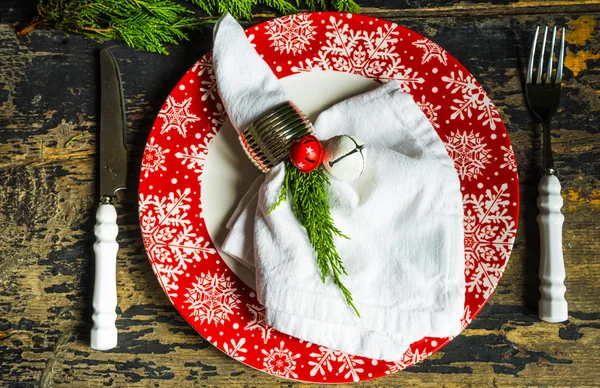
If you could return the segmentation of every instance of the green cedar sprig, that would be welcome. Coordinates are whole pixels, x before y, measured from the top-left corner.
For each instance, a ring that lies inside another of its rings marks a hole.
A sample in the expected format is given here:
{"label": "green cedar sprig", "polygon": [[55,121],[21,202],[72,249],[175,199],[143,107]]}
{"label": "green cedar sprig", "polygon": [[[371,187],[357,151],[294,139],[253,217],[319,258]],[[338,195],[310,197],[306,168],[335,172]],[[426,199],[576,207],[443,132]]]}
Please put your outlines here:
{"label": "green cedar sprig", "polygon": [[196,5],[207,14],[211,16],[216,16],[223,15],[227,13],[231,14],[234,18],[244,20],[252,20],[253,16],[253,8],[257,5],[264,5],[282,14],[292,14],[298,12],[296,6],[287,0],[186,0]]}
{"label": "green cedar sprig", "polygon": [[360,8],[356,2],[352,0],[332,0],[332,4],[334,9],[340,12],[359,13],[360,13]]}
{"label": "green cedar sprig", "polygon": [[40,0],[38,7],[39,19],[37,23],[50,25],[59,30],[67,32],[76,33],[98,40],[122,40],[130,46],[157,53],[169,54],[164,45],[168,43],[175,44],[189,39],[187,33],[191,30],[197,29],[209,22],[193,17],[193,12],[182,5],[170,0]]}
{"label": "green cedar sprig", "polygon": [[[24,35],[37,28],[52,27],[64,32],[80,34],[96,40],[122,40],[132,47],[163,54],[169,54],[164,44],[177,44],[189,40],[189,32],[214,23],[218,16],[229,13],[238,20],[252,20],[255,5],[262,5],[282,14],[292,14],[298,12],[299,0],[185,0],[194,4],[210,17],[204,18],[195,17],[195,12],[180,3],[180,0],[38,0],[38,18],[17,31],[17,35]],[[342,12],[360,13],[360,8],[354,0],[306,0],[302,3],[311,10],[334,10]]]}
{"label": "green cedar sprig", "polygon": [[348,305],[352,307],[359,318],[360,314],[353,302],[352,294],[344,285],[341,280],[341,275],[348,275],[334,243],[334,235],[348,239],[334,224],[330,211],[326,193],[326,188],[330,183],[329,179],[321,167],[309,173],[300,172],[288,160],[285,166],[285,177],[278,200],[269,210],[268,215],[273,211],[291,194],[292,208],[294,214],[306,230],[312,246],[317,255],[317,263],[322,281],[325,282],[327,275],[332,274],[334,283],[341,289]]}

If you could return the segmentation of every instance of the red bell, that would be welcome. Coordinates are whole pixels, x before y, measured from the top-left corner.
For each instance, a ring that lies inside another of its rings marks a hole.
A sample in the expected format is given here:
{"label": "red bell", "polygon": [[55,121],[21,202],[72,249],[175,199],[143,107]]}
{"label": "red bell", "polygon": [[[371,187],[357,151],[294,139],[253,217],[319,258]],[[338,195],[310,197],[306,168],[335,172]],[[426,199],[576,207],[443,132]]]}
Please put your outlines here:
{"label": "red bell", "polygon": [[296,142],[289,150],[290,160],[295,167],[302,172],[308,173],[314,170],[322,163],[324,155],[323,147],[320,141],[315,136],[309,135],[305,135]]}

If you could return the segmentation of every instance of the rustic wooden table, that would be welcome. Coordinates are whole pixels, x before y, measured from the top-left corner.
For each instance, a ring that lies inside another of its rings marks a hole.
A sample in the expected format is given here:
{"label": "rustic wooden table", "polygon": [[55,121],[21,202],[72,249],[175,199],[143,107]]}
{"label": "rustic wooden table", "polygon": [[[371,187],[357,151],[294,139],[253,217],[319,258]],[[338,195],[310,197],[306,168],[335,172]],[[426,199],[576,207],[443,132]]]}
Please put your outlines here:
{"label": "rustic wooden table", "polygon": [[[35,31],[19,39],[10,24],[27,20],[35,14],[35,6],[14,0],[0,4],[0,267],[0,386],[49,386],[66,384],[131,386],[246,386],[301,385],[256,371],[230,359],[196,334],[174,310],[152,273],[141,241],[136,209],[136,179],[146,138],[158,109],[177,80],[211,45],[211,32],[198,33],[189,44],[172,48],[170,57],[133,50],[120,43],[94,41],[49,30]],[[518,161],[522,204],[517,239],[507,270],[489,304],[464,333],[432,357],[407,370],[382,379],[366,382],[364,386],[422,385],[441,386],[480,386],[535,385],[592,386],[600,384],[600,271],[600,131],[600,0],[495,0],[489,3],[478,0],[363,0],[363,13],[393,20],[433,39],[460,60],[480,81],[498,107],[514,145]],[[570,320],[556,325],[540,322],[536,316],[538,277],[537,183],[540,176],[540,140],[534,124],[525,107],[522,92],[522,74],[535,24],[548,23],[567,26],[567,55],[562,106],[554,125],[554,149],[565,201],[564,247]],[[120,60],[127,108],[131,176],[126,197],[119,207],[120,247],[118,275],[120,343],[115,350],[100,353],[89,348],[93,216],[96,206],[95,156],[98,115],[97,50],[109,46]],[[65,148],[65,142],[78,133],[84,136]],[[274,15],[257,15],[257,22]]]}

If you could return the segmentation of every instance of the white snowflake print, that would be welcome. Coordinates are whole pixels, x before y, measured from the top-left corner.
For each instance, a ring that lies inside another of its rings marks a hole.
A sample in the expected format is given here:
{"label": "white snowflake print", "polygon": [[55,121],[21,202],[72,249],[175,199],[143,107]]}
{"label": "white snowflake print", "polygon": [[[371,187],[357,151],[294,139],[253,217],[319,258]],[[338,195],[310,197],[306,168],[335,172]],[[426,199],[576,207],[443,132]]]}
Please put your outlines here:
{"label": "white snowflake print", "polygon": [[377,28],[377,32],[370,32],[351,29],[347,24],[331,15],[327,29],[326,35],[328,39],[313,59],[307,59],[291,69],[295,72],[302,72],[316,70],[332,70],[356,74],[371,78],[375,78],[385,81],[395,81],[399,83],[403,91],[408,92],[424,82],[423,78],[418,76],[418,73],[402,64],[400,56],[396,49],[399,34],[395,24],[386,24],[382,27]]}
{"label": "white snowflake print", "polygon": [[426,101],[425,96],[422,96],[421,102],[417,102],[417,104],[421,110],[425,115],[430,123],[434,128],[441,128],[437,120],[438,112],[441,108],[441,106],[436,106],[431,103]]}
{"label": "white snowflake print", "polygon": [[461,319],[461,331],[467,328],[467,327],[470,323],[472,320],[470,313],[470,306],[466,305],[464,311],[463,316]]}
{"label": "white snowflake print", "polygon": [[194,317],[194,321],[200,321],[200,323],[214,323],[215,325],[222,324],[229,319],[229,315],[239,308],[240,301],[239,296],[234,292],[238,289],[233,288],[234,283],[230,278],[223,275],[215,274],[213,275],[209,272],[196,277],[197,282],[192,283],[193,287],[188,289],[185,295],[186,299],[187,307],[191,311],[190,316]]}
{"label": "white snowflake print", "polygon": [[272,349],[268,352],[263,349],[262,352],[265,356],[263,360],[264,371],[270,374],[280,376],[287,378],[297,378],[298,376],[294,371],[296,368],[296,360],[302,355],[298,354],[294,354],[284,346],[284,341],[281,341],[279,346]]}
{"label": "white snowflake print", "polygon": [[422,48],[424,52],[421,64],[428,62],[433,58],[436,58],[441,64],[446,65],[447,63],[447,55],[445,50],[435,43],[430,40],[425,38],[425,39],[420,40],[413,42],[413,45],[417,47]]}
{"label": "white snowflake print", "polygon": [[[364,360],[340,351],[333,350],[326,347],[320,346],[319,349],[320,353],[312,352],[309,357],[316,359],[308,361],[308,365],[312,367],[309,373],[312,377],[318,373],[323,376],[335,370],[337,373],[342,374],[345,379],[352,379],[352,381],[356,382],[360,381],[359,374],[364,372],[362,365],[364,365]],[[307,343],[307,347],[311,346],[311,343]]]}
{"label": "white snowflake print", "polygon": [[212,61],[212,57],[208,56],[204,56],[194,64],[191,70],[192,72],[196,72],[201,80],[200,88],[201,96],[201,101],[214,100],[217,98],[217,89],[216,76],[214,70],[214,65]]}
{"label": "white snowflake print", "polygon": [[364,369],[360,366],[364,364],[364,360],[353,356],[346,353],[341,352],[337,360],[340,364],[338,371],[340,373],[346,372],[343,377],[347,379],[351,377],[354,382],[360,381],[358,374],[364,372]]}
{"label": "white snowflake print", "polygon": [[315,39],[316,32],[309,14],[300,14],[282,17],[269,21],[266,28],[266,32],[269,36],[268,40],[272,42],[270,47],[274,47],[275,52],[298,54],[302,54],[310,44],[311,41]]}
{"label": "white snowflake print", "polygon": [[501,148],[504,152],[504,157],[503,164],[500,165],[500,168],[506,168],[511,171],[513,172],[517,172],[517,167],[514,153],[512,145],[509,145],[509,147],[501,146]]}
{"label": "white snowflake print", "polygon": [[198,76],[209,75],[213,75],[214,73],[214,67],[211,56],[203,56],[192,66],[191,70],[192,72],[196,72]]}
{"label": "white snowflake print", "polygon": [[147,195],[140,194],[139,203],[142,236],[153,268],[165,290],[172,297],[177,296],[178,288],[178,278],[186,272],[190,263],[204,259],[217,252],[202,236],[198,236],[194,231],[191,221],[188,217],[191,190],[187,188],[182,191],[171,192],[167,196]]}
{"label": "white snowflake print", "polygon": [[478,133],[469,132],[452,132],[446,136],[447,140],[445,143],[446,149],[449,155],[453,160],[456,169],[460,178],[463,179],[467,178],[476,180],[485,168],[487,164],[491,163],[489,150],[486,143],[482,143],[484,139]]}
{"label": "white snowflake print", "polygon": [[458,97],[453,100],[455,105],[451,106],[452,113],[451,118],[454,119],[458,117],[463,121],[465,117],[472,118],[474,110],[479,112],[477,119],[482,121],[482,125],[489,126],[491,130],[496,130],[496,123],[501,122],[499,114],[486,94],[482,87],[478,86],[475,79],[472,75],[465,76],[460,69],[456,75],[453,71],[450,77],[444,76],[441,79],[447,83],[446,88],[451,90],[452,95],[458,93]]}
{"label": "white snowflake print", "polygon": [[160,145],[156,144],[154,137],[151,137],[149,142],[147,143],[142,162],[141,169],[144,173],[144,177],[147,178],[149,174],[159,170],[166,171],[164,164],[166,157],[165,155],[171,151],[168,149],[163,149]]}
{"label": "white snowflake print", "polygon": [[255,36],[254,34],[251,34],[247,36],[248,40],[251,44],[252,47],[256,49],[256,43],[254,42]]}
{"label": "white snowflake print", "polygon": [[327,373],[331,373],[333,369],[333,364],[336,363],[338,357],[340,352],[335,351],[325,347],[320,346],[319,349],[320,353],[311,353],[309,357],[316,358],[315,362],[314,360],[308,361],[308,364],[313,367],[310,371],[310,376],[314,376],[318,373],[324,377]]}
{"label": "white snowflake print", "polygon": [[217,103],[212,113],[212,117],[210,119],[212,123],[212,128],[211,126],[212,133],[207,134],[207,138],[208,137],[212,139],[217,132],[225,121],[227,117],[227,114],[222,104],[221,103]]}
{"label": "white snowflake print", "polygon": [[465,251],[465,273],[467,290],[483,300],[488,298],[500,279],[506,265],[516,233],[515,221],[509,214],[508,208],[510,204],[508,188],[508,184],[503,184],[499,187],[495,186],[491,189],[486,190],[485,194],[466,194],[463,199],[465,233],[464,237]]}
{"label": "white snowflake print", "polygon": [[158,117],[164,120],[160,133],[167,133],[174,129],[183,137],[185,138],[187,133],[188,125],[201,119],[190,113],[189,109],[193,98],[188,98],[179,103],[171,96],[167,96],[166,105],[159,112]]}
{"label": "white snowflake print", "polygon": [[253,317],[251,321],[245,326],[244,330],[248,330],[251,331],[255,330],[259,330],[264,343],[266,344],[270,337],[271,333],[273,329],[267,322],[265,316],[266,308],[262,306],[258,306],[251,304],[247,304],[248,309]]}
{"label": "white snowflake print", "polygon": [[187,147],[183,147],[183,151],[175,154],[176,158],[181,159],[181,163],[191,170],[196,173],[199,180],[204,165],[207,157],[208,147],[207,143],[212,139],[205,137],[205,144],[191,145],[189,149]]}
{"label": "white snowflake print", "polygon": [[424,349],[420,351],[417,349],[413,351],[410,347],[404,354],[400,361],[393,362],[389,364],[389,369],[384,373],[391,374],[397,372],[415,364],[423,360],[428,357],[428,353]]}
{"label": "white snowflake print", "polygon": [[247,353],[247,349],[242,348],[246,341],[243,337],[237,343],[231,338],[231,348],[227,342],[223,343],[223,347],[226,353],[233,358],[239,361],[243,361],[247,358],[240,353]]}

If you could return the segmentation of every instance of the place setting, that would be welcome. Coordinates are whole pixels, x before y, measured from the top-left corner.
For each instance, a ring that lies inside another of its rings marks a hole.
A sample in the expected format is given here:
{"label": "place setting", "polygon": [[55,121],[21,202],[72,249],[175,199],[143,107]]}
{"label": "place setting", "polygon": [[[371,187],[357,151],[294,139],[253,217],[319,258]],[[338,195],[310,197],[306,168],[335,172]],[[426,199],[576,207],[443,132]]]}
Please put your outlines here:
{"label": "place setting", "polygon": [[[149,262],[160,285],[179,314],[204,339],[236,361],[279,378],[318,383],[343,383],[364,381],[396,373],[426,359],[458,336],[478,315],[499,284],[510,257],[517,232],[520,201],[517,166],[512,144],[497,108],[473,75],[444,49],[426,37],[390,21],[352,13],[312,12],[279,17],[244,29],[231,15],[222,16],[213,27],[213,49],[199,58],[171,90],[149,131],[139,173],[138,209],[141,234]],[[558,108],[565,56],[564,29],[537,27],[525,76],[527,104],[544,129],[543,177],[539,184],[540,266],[540,318],[550,323],[568,320],[562,253],[562,197],[552,158],[549,121]],[[113,204],[114,194],[125,187],[126,145],[124,139],[125,111],[116,59],[106,49],[101,52],[100,202],[96,218],[94,309],[91,348],[108,351],[118,345],[115,263],[118,256],[116,209]]]}

